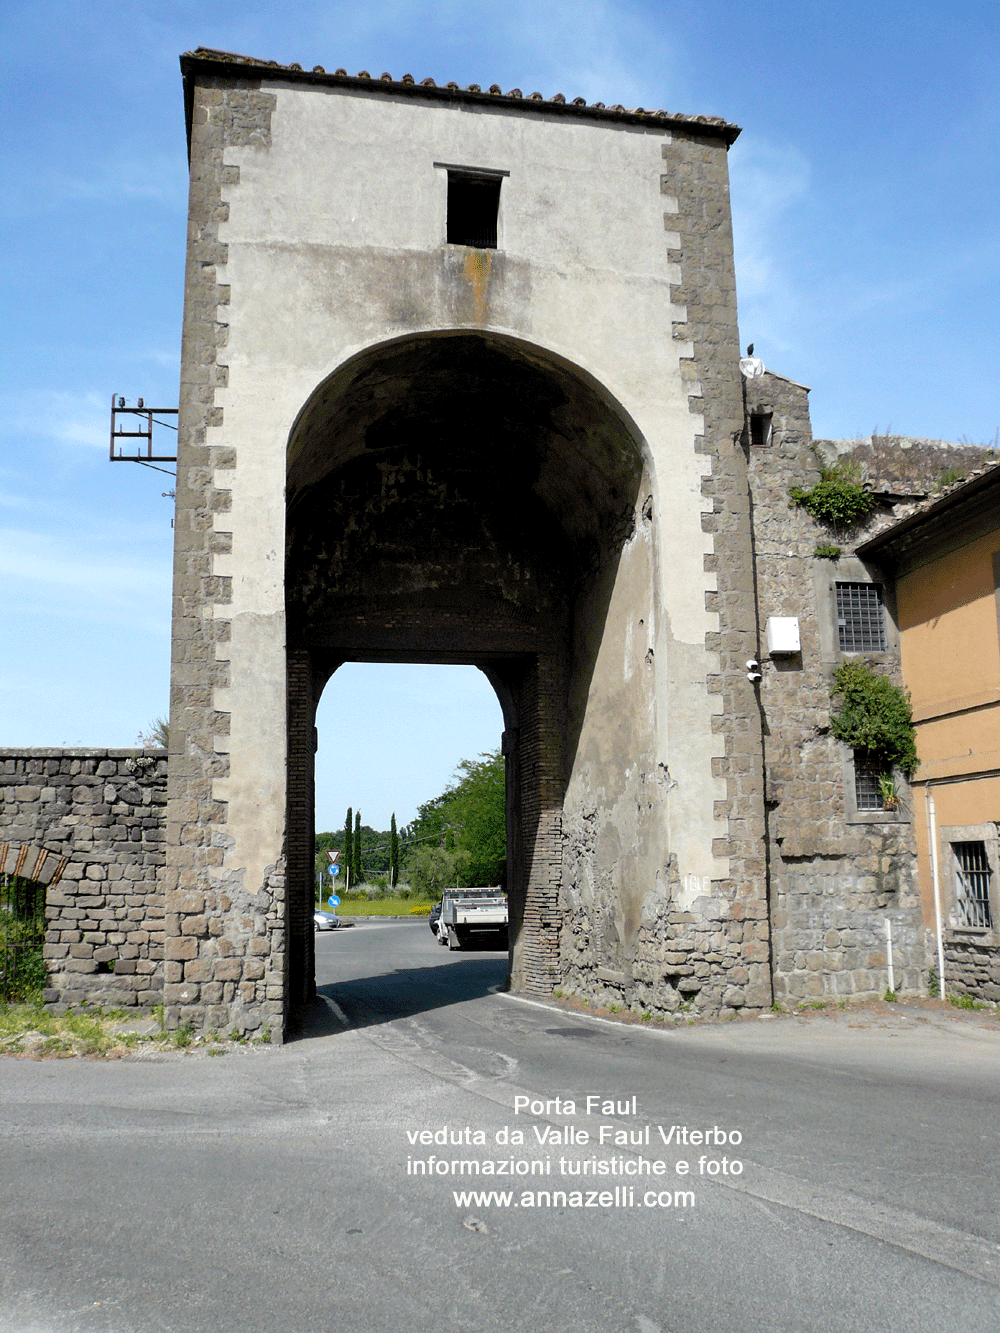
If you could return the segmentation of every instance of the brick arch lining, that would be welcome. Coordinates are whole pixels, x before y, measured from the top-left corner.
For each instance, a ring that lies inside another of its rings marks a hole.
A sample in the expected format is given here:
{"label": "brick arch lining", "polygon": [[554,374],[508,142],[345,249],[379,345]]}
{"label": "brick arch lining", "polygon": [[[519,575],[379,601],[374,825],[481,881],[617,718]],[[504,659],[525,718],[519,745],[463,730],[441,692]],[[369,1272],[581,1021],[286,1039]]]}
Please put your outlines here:
{"label": "brick arch lining", "polygon": [[304,1003],[314,991],[312,896],[315,709],[324,684],[343,661],[465,662],[483,668],[499,696],[505,717],[512,987],[536,993],[550,993],[558,979],[563,798],[571,740],[571,679],[587,669],[574,659],[573,622],[585,601],[587,617],[601,617],[603,588],[632,529],[643,471],[642,442],[610,398],[584,377],[509,339],[457,334],[401,340],[355,361],[320,385],[298,416],[289,444],[286,568],[288,718],[287,901],[289,993],[293,1003]]}

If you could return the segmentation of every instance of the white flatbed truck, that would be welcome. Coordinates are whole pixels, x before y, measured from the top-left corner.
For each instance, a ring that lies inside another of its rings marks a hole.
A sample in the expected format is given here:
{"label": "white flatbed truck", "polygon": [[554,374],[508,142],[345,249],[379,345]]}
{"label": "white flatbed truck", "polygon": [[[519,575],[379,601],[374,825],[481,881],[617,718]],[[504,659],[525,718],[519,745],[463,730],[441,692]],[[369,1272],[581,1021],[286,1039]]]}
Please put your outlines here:
{"label": "white flatbed truck", "polygon": [[508,916],[508,905],[506,892],[500,886],[445,889],[442,896],[442,908],[438,926],[439,943],[448,945],[449,949],[456,950],[481,937],[491,935],[501,937],[500,947],[507,948]]}

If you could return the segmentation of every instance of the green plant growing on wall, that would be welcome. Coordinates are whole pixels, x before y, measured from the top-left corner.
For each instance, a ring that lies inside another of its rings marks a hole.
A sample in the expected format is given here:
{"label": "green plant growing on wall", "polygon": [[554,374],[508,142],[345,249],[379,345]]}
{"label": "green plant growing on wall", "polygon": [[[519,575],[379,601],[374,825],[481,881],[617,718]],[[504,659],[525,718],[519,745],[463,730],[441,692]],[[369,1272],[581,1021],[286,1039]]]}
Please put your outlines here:
{"label": "green plant growing on wall", "polygon": [[795,505],[805,508],[816,520],[836,529],[850,528],[868,516],[875,506],[875,497],[863,487],[859,471],[855,465],[844,464],[821,469],[820,480],[813,488],[792,487],[788,493]]}
{"label": "green plant growing on wall", "polygon": [[909,778],[914,774],[918,765],[910,701],[905,691],[861,662],[848,662],[837,668],[834,677],[834,697],[840,695],[841,703],[839,710],[831,715],[831,729],[835,737],[847,744],[867,763],[891,779],[892,769],[898,769]]}
{"label": "green plant growing on wall", "polygon": [[144,747],[169,749],[169,724],[167,718],[159,716],[149,724],[148,731],[139,735],[138,741]]}
{"label": "green plant growing on wall", "polygon": [[895,810],[898,804],[899,794],[895,780],[891,773],[881,773],[877,780],[877,787],[884,810]]}
{"label": "green plant growing on wall", "polygon": [[841,548],[835,544],[825,543],[820,543],[815,546],[813,554],[815,558],[825,559],[835,561],[839,559],[841,552]]}
{"label": "green plant growing on wall", "polygon": [[937,478],[933,488],[935,492],[939,492],[948,487],[964,479],[965,473],[959,469],[950,469],[942,472]]}

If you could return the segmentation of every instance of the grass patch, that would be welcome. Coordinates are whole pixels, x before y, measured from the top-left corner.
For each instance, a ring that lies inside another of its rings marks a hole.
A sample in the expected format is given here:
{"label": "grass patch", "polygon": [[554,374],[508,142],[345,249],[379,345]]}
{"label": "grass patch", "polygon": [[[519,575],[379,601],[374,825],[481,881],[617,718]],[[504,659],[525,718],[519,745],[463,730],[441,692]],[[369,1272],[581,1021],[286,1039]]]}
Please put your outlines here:
{"label": "grass patch", "polygon": [[142,1023],[151,1016],[121,1009],[103,1010],[98,1008],[60,1013],[49,1012],[39,1003],[0,1004],[0,1055],[25,1055],[37,1058],[64,1057],[120,1058],[143,1049],[168,1051],[199,1047],[213,1053],[221,1052],[220,1039],[215,1033],[196,1033],[189,1025],[170,1032],[164,1030],[162,1009],[152,1017],[159,1027],[148,1034],[135,1031],[121,1032],[114,1030],[124,1022]]}
{"label": "grass patch", "polygon": [[413,898],[391,897],[384,897],[375,899],[345,900],[335,914],[347,917],[368,916],[397,916],[428,915],[432,906],[430,902],[414,904]]}

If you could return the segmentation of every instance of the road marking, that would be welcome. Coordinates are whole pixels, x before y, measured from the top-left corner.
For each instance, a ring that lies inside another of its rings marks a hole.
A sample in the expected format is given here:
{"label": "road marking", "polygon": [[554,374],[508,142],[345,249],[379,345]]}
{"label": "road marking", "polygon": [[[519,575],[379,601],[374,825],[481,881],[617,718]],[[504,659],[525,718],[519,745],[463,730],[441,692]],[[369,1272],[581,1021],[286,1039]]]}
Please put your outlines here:
{"label": "road marking", "polygon": [[[991,1285],[1000,1287],[1000,1245],[913,1213],[799,1179],[744,1158],[746,1173],[739,1184],[714,1179],[703,1181],[703,1187],[716,1187],[747,1196],[747,1202],[765,1201],[874,1238]],[[500,1106],[512,1108],[514,1095],[529,1091],[507,1082],[499,1088],[490,1087],[491,1080],[417,1044],[418,1052],[393,1049],[384,1027],[378,1039],[370,1029],[363,1035],[390,1054]],[[531,1118],[556,1125],[586,1125],[582,1118],[545,1115]],[[529,1005],[565,1015],[564,1010],[517,996],[496,992]],[[608,1024],[621,1030],[622,1025],[593,1016],[573,1013],[572,1017]],[[635,1149],[621,1148],[615,1151],[635,1156]]]}
{"label": "road marking", "polygon": [[745,1184],[714,1182],[732,1190],[865,1234],[995,1286],[1000,1286],[1000,1248],[997,1244],[905,1210],[865,1200],[854,1195],[804,1181],[777,1170],[752,1164],[752,1181]]}
{"label": "road marking", "polygon": [[320,995],[320,997],[330,1009],[338,1020],[345,1026],[349,1026],[349,1020],[339,1005],[332,999],[325,995]]}

